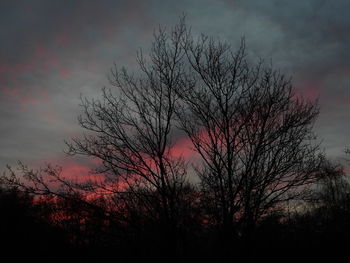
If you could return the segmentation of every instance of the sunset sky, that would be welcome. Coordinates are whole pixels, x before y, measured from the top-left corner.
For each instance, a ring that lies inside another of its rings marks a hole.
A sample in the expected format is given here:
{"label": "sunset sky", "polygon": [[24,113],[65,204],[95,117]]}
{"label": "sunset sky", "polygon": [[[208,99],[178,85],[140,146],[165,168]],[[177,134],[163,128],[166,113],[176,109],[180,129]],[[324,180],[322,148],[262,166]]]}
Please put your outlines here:
{"label": "sunset sky", "polygon": [[233,47],[238,46],[241,37],[245,36],[248,55],[252,58],[263,58],[288,76],[292,76],[296,89],[306,97],[312,99],[319,98],[321,110],[315,129],[328,156],[335,159],[345,157],[344,150],[350,143],[350,0],[305,0],[301,1],[279,0],[134,0],[95,1],[83,0],[1,0],[0,21],[0,171],[5,170],[5,164],[16,165],[17,159],[35,168],[47,162],[63,165],[69,173],[85,173],[92,164],[88,160],[68,157],[64,154],[64,141],[83,132],[76,121],[80,112],[80,94],[89,98],[98,97],[103,86],[109,87],[107,75],[114,62],[119,66],[134,67],[136,51],[142,47],[146,52],[152,41],[153,30],[160,25],[172,27],[184,11],[187,15],[187,22],[195,35],[201,32],[229,41]]}

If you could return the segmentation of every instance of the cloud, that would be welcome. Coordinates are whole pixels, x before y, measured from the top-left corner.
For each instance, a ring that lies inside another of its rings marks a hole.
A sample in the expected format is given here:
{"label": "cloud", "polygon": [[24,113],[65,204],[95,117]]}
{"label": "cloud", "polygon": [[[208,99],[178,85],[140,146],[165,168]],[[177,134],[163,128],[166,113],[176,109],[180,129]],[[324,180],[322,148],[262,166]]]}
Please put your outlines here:
{"label": "cloud", "polygon": [[195,34],[202,32],[219,37],[235,46],[239,44],[240,38],[245,35],[249,54],[253,61],[257,57],[265,58],[268,63],[272,59],[273,65],[288,75],[293,75],[294,84],[302,93],[311,98],[320,96],[321,114],[316,126],[316,131],[324,141],[328,152],[333,156],[342,155],[341,146],[348,143],[347,135],[350,125],[349,83],[350,62],[348,48],[350,44],[350,36],[347,32],[350,27],[350,20],[348,14],[350,2],[346,0],[325,1],[317,0],[294,1],[280,0],[261,1],[257,0],[231,0],[212,1],[208,0],[172,1],[168,0],[134,1],[119,0],[115,1],[57,1],[34,0],[32,1],[3,1],[0,13],[0,117],[2,123],[0,127],[0,170],[6,163],[14,164],[18,158],[25,162],[37,163],[62,157],[64,146],[63,141],[81,133],[76,118],[79,113],[79,95],[83,94],[91,98],[99,96],[101,87],[109,85],[106,76],[114,61],[119,66],[125,65],[135,69],[135,56],[137,48],[149,48],[153,30],[160,24],[170,27],[176,23],[180,14],[184,11],[188,16],[188,22]]}

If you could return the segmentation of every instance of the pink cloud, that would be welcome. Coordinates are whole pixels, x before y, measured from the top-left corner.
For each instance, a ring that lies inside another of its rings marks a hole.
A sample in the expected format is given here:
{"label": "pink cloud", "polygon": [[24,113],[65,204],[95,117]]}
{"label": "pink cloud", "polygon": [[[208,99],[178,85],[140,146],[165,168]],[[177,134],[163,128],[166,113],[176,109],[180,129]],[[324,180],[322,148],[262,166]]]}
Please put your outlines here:
{"label": "pink cloud", "polygon": [[78,160],[74,158],[64,156],[66,157],[56,158],[48,160],[48,163],[62,167],[61,176],[64,178],[78,182],[84,182],[88,180],[99,178],[100,178],[100,176],[95,174],[91,171],[95,168],[102,163],[97,159],[92,158],[88,158],[83,160]]}
{"label": "pink cloud", "polygon": [[2,91],[3,89],[3,93],[5,96],[12,97],[17,97],[19,93],[19,91],[20,91],[18,87],[17,88],[15,87],[16,88],[11,88],[8,86],[3,86]]}
{"label": "pink cloud", "polygon": [[66,78],[70,76],[71,75],[71,71],[66,68],[62,67],[61,66],[59,70],[59,74],[62,78]]}
{"label": "pink cloud", "polygon": [[64,166],[62,172],[63,177],[70,179],[76,179],[80,181],[83,181],[89,177],[91,168],[90,167],[78,164],[70,164]]}
{"label": "pink cloud", "polygon": [[43,47],[38,45],[38,46],[35,47],[34,51],[34,55],[37,56],[46,56],[48,51],[44,48]]}
{"label": "pink cloud", "polygon": [[67,47],[69,45],[71,38],[67,32],[64,31],[58,34],[53,38],[54,42],[58,44],[63,47]]}
{"label": "pink cloud", "polygon": [[192,148],[192,143],[190,139],[186,136],[187,137],[182,137],[177,140],[171,150],[171,154],[172,153],[174,157],[182,157],[186,160],[191,160],[196,154],[196,153]]}
{"label": "pink cloud", "polygon": [[299,87],[301,92],[301,96],[305,97],[305,98],[313,100],[317,99],[320,95],[320,85],[319,81],[311,80],[304,80],[297,86]]}
{"label": "pink cloud", "polygon": [[0,64],[0,74],[9,72],[11,70],[11,66],[7,64]]}

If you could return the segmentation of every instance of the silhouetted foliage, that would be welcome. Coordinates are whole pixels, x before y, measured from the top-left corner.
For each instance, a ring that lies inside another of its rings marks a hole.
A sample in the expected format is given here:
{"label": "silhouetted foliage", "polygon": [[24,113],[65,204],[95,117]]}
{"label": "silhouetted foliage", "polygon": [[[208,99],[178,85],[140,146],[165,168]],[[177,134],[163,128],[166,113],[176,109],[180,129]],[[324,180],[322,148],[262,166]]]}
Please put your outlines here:
{"label": "silhouetted foliage", "polygon": [[11,188],[1,185],[0,190],[0,212],[1,210],[0,224],[1,253],[2,257],[12,261],[33,260],[37,262],[45,262],[50,261],[55,262],[59,262],[63,259],[62,250],[69,255],[69,240],[66,232],[47,221],[43,218],[44,212],[44,208],[40,205],[34,202],[32,196],[15,188]]}

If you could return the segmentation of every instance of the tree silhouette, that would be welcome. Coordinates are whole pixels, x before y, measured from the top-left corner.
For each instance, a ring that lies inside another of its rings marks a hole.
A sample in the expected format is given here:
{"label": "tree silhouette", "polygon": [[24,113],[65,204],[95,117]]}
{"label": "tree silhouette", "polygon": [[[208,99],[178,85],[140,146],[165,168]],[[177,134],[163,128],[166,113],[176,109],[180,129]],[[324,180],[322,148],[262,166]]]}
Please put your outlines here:
{"label": "tree silhouette", "polygon": [[[102,163],[99,171],[108,177],[109,182],[121,185],[128,191],[128,195],[136,199],[149,209],[148,214],[154,213],[165,229],[165,235],[175,237],[180,215],[178,202],[181,198],[182,189],[186,182],[186,164],[182,157],[174,154],[173,149],[173,138],[175,134],[174,121],[176,104],[179,98],[176,92],[182,84],[184,51],[181,45],[181,40],[185,31],[184,23],[180,23],[169,35],[161,28],[154,34],[154,43],[147,59],[140,50],[137,59],[140,72],[136,75],[128,72],[125,68],[119,69],[115,66],[111,71],[110,83],[116,87],[116,91],[103,89],[102,100],[94,100],[82,99],[82,105],[84,112],[79,118],[80,125],[92,133],[80,138],[75,138],[67,144],[69,148],[68,153],[72,155],[85,155],[98,158]],[[103,185],[104,191],[115,193],[116,189]]]}
{"label": "tree silhouette", "polygon": [[198,171],[208,207],[208,211],[217,223],[222,225],[225,233],[233,233],[249,235],[258,219],[271,209],[280,203],[297,197],[304,186],[315,181],[320,162],[318,145],[314,141],[315,137],[312,131],[313,124],[318,114],[317,102],[309,102],[297,97],[290,82],[284,75],[270,67],[264,67],[262,61],[252,66],[247,61],[244,40],[237,52],[233,52],[228,44],[202,35],[197,41],[190,34],[186,34],[184,45],[185,52],[190,65],[191,83],[181,86],[178,93],[182,101],[182,108],[177,112],[182,129],[186,132],[203,161],[203,165]]}
{"label": "tree silhouette", "polygon": [[[156,32],[149,56],[144,56],[142,50],[137,55],[138,73],[132,73],[115,65],[111,71],[110,80],[114,89],[103,89],[101,99],[80,99],[83,112],[78,121],[87,133],[66,142],[69,155],[82,155],[98,159],[101,165],[93,171],[96,175],[93,180],[86,180],[79,183],[63,177],[61,168],[49,165],[42,169],[33,170],[19,162],[19,173],[10,168],[8,173],[1,177],[1,182],[33,197],[32,203],[40,204],[42,209],[38,217],[66,232],[72,246],[83,251],[85,261],[97,261],[101,253],[112,252],[114,247],[118,247],[118,253],[123,260],[140,260],[146,257],[162,261],[208,260],[221,262],[242,256],[247,260],[253,253],[254,237],[256,247],[274,246],[287,237],[296,236],[295,240],[302,240],[301,229],[308,225],[304,221],[316,222],[314,217],[303,214],[302,218],[284,219],[283,209],[288,202],[301,197],[309,186],[323,178],[323,188],[316,198],[329,206],[347,198],[343,190],[349,186],[344,180],[329,180],[334,169],[320,171],[322,162],[326,159],[321,155],[313,130],[313,124],[319,113],[317,102],[304,100],[297,95],[289,79],[283,74],[260,61],[254,64],[248,62],[244,39],[236,52],[227,43],[202,35],[196,40],[182,18],[169,34],[162,27]],[[176,137],[187,136],[200,159],[193,164],[200,180],[198,186],[190,182],[187,169],[187,161],[175,151]],[[242,245],[251,250],[250,254],[234,251]],[[321,206],[312,207],[312,213],[319,211]],[[266,238],[268,231],[273,231],[276,235]]]}
{"label": "tree silhouette", "polygon": [[[53,262],[61,262],[63,259],[63,254],[70,252],[69,242],[67,233],[45,220],[43,216],[43,208],[40,204],[33,202],[33,196],[27,193],[20,191],[15,188],[8,188],[6,185],[0,184],[0,209],[1,213],[0,220],[0,244],[3,256],[14,261],[31,260],[38,262],[46,262],[49,260]],[[58,255],[57,251],[65,252]]]}

